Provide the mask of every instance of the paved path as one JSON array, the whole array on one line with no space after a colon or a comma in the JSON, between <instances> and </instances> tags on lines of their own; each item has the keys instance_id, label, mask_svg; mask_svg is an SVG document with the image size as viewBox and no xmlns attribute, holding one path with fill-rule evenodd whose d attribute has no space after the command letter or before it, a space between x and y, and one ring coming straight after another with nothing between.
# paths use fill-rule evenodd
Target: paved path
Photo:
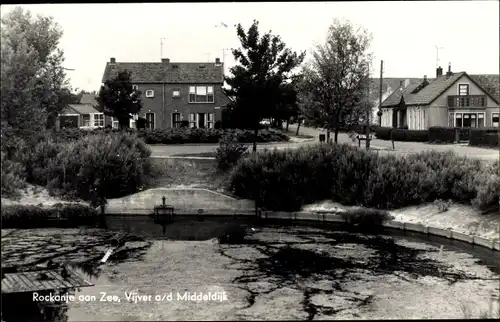
<instances>
[{"instance_id":1,"label":"paved path","mask_svg":"<svg viewBox=\"0 0 500 322\"><path fill-rule=\"evenodd\" d=\"M439 145L415 142L395 142L395 152L401 154L421 152L427 150L433 150L442 152L450 150L455 151L458 155L477 158L487 161L493 162L500 159L500 151L493 149L471 147L466 145L446 144ZM163 157L184 154L191 154L208 153L213 152L217 148L218 144L205 144L193 145L151 145L152 157ZM279 149L296 148L303 145L318 143L318 135L327 132L323 130L305 127L301 126L299 134L313 135L315 139L307 142L293 143L288 142L284 143L258 144L258 150L278 148ZM380 150L391 150L386 153L392 153L392 143L389 141L374 139L371 143L372 148ZM357 142L353 142L346 133L339 133L338 142L357 145ZM289 126L290 131L296 131L296 124ZM249 143L250 150L252 145Z\"/></svg>"}]
</instances>

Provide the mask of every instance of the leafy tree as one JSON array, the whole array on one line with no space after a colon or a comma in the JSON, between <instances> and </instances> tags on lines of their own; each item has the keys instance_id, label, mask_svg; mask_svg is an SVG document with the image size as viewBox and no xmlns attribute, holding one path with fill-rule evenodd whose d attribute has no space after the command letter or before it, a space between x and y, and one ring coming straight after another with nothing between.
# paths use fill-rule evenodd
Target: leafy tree
<instances>
[{"instance_id":1,"label":"leafy tree","mask_svg":"<svg viewBox=\"0 0 500 322\"><path fill-rule=\"evenodd\" d=\"M17 7L1 18L1 111L2 133L2 150L7 151L7 159L12 158L14 149L19 151L22 146L27 144L49 124L48 119L53 118L67 105L69 88L62 64L64 60L63 53L58 47L62 32L58 24L50 17L37 16L37 18L33 18L30 12Z\"/></svg>"},{"instance_id":2,"label":"leafy tree","mask_svg":"<svg viewBox=\"0 0 500 322\"><path fill-rule=\"evenodd\" d=\"M133 89L131 81L131 72L125 70L118 73L118 75L114 78L106 81L101 87L97 97L98 107L96 107L106 115L118 118L120 129L129 128L129 121L133 114L138 114L142 107L141 99L140 98L141 92Z\"/></svg>"},{"instance_id":3,"label":"leafy tree","mask_svg":"<svg viewBox=\"0 0 500 322\"><path fill-rule=\"evenodd\" d=\"M247 126L254 129L253 151L256 151L256 141L260 121L264 118L281 115L278 111L280 106L289 105L294 102L292 96L284 94L286 86L291 80L293 70L302 63L305 53L298 54L289 50L279 36L272 35L270 31L261 37L258 30L258 22L254 20L252 25L246 33L240 23L237 27L237 35L241 44L241 48L232 51L234 57L239 64L231 69L232 76L225 79L230 88L227 94L236 98L232 113L238 114L238 119L244 120Z\"/></svg>"},{"instance_id":4,"label":"leafy tree","mask_svg":"<svg viewBox=\"0 0 500 322\"><path fill-rule=\"evenodd\" d=\"M316 46L311 63L304 71L304 83L302 89L303 108L307 117L314 125L323 127L335 133L335 142L337 143L339 128L344 127L354 126L363 122L365 111L368 105L365 101L366 97L366 86L368 85L369 65L372 59L372 54L368 52L371 41L371 37L366 30L352 25L349 21L343 22L335 20L329 28L328 34L324 44Z\"/></svg>"}]
</instances>

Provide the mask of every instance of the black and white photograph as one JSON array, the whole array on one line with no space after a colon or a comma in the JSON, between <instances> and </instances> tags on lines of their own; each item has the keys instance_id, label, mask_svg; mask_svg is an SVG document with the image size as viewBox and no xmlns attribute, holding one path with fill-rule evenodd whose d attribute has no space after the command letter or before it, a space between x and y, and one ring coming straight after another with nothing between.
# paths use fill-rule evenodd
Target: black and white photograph
<instances>
[{"instance_id":1,"label":"black and white photograph","mask_svg":"<svg viewBox=\"0 0 500 322\"><path fill-rule=\"evenodd\" d=\"M356 1L107 3L14 3L1 5L1 322L351 320L500 319L500 1Z\"/></svg>"}]
</instances>

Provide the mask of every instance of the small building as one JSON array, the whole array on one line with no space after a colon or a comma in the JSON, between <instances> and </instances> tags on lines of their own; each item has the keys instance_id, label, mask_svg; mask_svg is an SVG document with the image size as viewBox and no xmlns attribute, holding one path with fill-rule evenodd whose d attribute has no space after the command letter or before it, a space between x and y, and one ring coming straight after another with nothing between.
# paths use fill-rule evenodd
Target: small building
<instances>
[{"instance_id":1,"label":"small building","mask_svg":"<svg viewBox=\"0 0 500 322\"><path fill-rule=\"evenodd\" d=\"M181 126L181 121L188 121L189 126L193 128L214 128L216 122L221 120L221 111L230 101L223 91L224 73L223 65L218 57L213 63L178 62L171 62L167 57L160 62L116 62L115 58L112 58L107 62L102 80L103 82L117 76L119 72L126 70L131 72L131 80L134 88L142 93L141 100L143 107L138 115L133 116L132 124L139 116L145 118L147 122L147 128L156 129L176 128ZM117 120L111 119L113 127L119 126Z\"/></svg>"},{"instance_id":2,"label":"small building","mask_svg":"<svg viewBox=\"0 0 500 322\"><path fill-rule=\"evenodd\" d=\"M433 126L456 127L499 127L499 100L489 87L488 91L478 80L480 75L470 76L465 72L452 73L450 64L447 74L443 75L441 66L436 69L436 79L428 80L426 76L419 82L400 83L400 88L387 97L382 104L381 125L385 127L404 128L419 130L423 130ZM496 88L491 83L492 77L484 77L484 81L490 81L491 88Z\"/></svg>"},{"instance_id":3,"label":"small building","mask_svg":"<svg viewBox=\"0 0 500 322\"><path fill-rule=\"evenodd\" d=\"M81 95L80 103L76 104L69 104L58 116L56 120L56 129L69 128L94 129L104 127L108 118L103 113L98 111L95 107L97 104L95 93L89 94L86 93Z\"/></svg>"}]
</instances>

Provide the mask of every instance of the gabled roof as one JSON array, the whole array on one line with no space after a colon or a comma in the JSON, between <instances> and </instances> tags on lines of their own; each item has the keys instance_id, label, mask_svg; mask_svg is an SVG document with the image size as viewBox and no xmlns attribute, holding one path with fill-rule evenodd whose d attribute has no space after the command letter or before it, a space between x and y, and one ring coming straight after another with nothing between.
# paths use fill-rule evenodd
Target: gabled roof
<instances>
[{"instance_id":1,"label":"gabled roof","mask_svg":"<svg viewBox=\"0 0 500 322\"><path fill-rule=\"evenodd\" d=\"M499 102L500 102L500 75L498 74L475 74L473 75L468 75L470 78L478 84L488 93Z\"/></svg>"},{"instance_id":2,"label":"gabled roof","mask_svg":"<svg viewBox=\"0 0 500 322\"><path fill-rule=\"evenodd\" d=\"M404 95L406 102L406 97L409 95L413 95L415 94L411 94L423 81L423 79L412 79L411 81L410 79L410 84L401 91L399 86L396 90L395 89L392 93L387 99L383 101L382 106L382 107L386 107L395 106L399 105L402 96Z\"/></svg>"},{"instance_id":3,"label":"gabled roof","mask_svg":"<svg viewBox=\"0 0 500 322\"><path fill-rule=\"evenodd\" d=\"M115 77L119 71L127 70L131 72L132 83L222 83L224 82L223 68L223 64L207 63L209 62L200 63L190 62L192 63L158 62L137 62L113 63L107 62L102 81Z\"/></svg>"},{"instance_id":4,"label":"gabled roof","mask_svg":"<svg viewBox=\"0 0 500 322\"><path fill-rule=\"evenodd\" d=\"M100 113L99 111L94 108L91 104L69 104L67 108L60 114L85 114L96 113Z\"/></svg>"}]
</instances>

